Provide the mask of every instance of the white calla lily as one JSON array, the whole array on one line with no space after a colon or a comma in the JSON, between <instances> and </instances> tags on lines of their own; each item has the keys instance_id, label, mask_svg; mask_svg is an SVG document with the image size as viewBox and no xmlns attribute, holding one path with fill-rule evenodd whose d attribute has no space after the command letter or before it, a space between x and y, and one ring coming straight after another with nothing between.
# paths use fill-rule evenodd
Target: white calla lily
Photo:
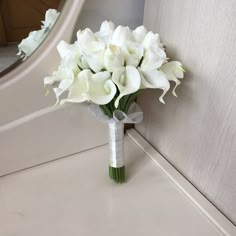
<instances>
[{"instance_id":1,"label":"white calla lily","mask_svg":"<svg viewBox=\"0 0 236 236\"><path fill-rule=\"evenodd\" d=\"M165 51L163 49L159 48L153 48L151 49L146 49L144 55L141 65L141 69L146 71L148 70L152 71L153 70L159 69L163 63L167 60Z\"/></svg>"},{"instance_id":2,"label":"white calla lily","mask_svg":"<svg viewBox=\"0 0 236 236\"><path fill-rule=\"evenodd\" d=\"M104 67L104 58L105 48L105 44L101 42L94 41L87 45L87 48L82 51L82 52L84 59L92 70L95 72L97 72L101 71Z\"/></svg>"},{"instance_id":3,"label":"white calla lily","mask_svg":"<svg viewBox=\"0 0 236 236\"><path fill-rule=\"evenodd\" d=\"M80 45L82 50L87 49L87 45L91 43L92 42L97 41L97 40L93 32L88 28L87 28L82 31L79 30L77 33L77 40L79 44Z\"/></svg>"},{"instance_id":4,"label":"white calla lily","mask_svg":"<svg viewBox=\"0 0 236 236\"><path fill-rule=\"evenodd\" d=\"M181 63L177 61L173 61L171 62L165 63L165 64L161 66L160 70L165 73L166 76L169 81L174 81L176 84L173 90L172 89L172 94L175 96L177 96L175 92L175 91L177 87L181 82L177 79L182 79L184 76L184 70Z\"/></svg>"},{"instance_id":5,"label":"white calla lily","mask_svg":"<svg viewBox=\"0 0 236 236\"><path fill-rule=\"evenodd\" d=\"M143 40L142 44L145 49L156 48L163 48L163 44L160 41L160 36L158 34L154 34L151 30L150 32L148 32Z\"/></svg>"},{"instance_id":6,"label":"white calla lily","mask_svg":"<svg viewBox=\"0 0 236 236\"><path fill-rule=\"evenodd\" d=\"M139 70L141 77L141 88L143 89L147 88L158 89L162 89L163 91L163 92L159 99L161 101L159 102L165 103L163 99L164 95L166 94L170 87L168 80L163 72L156 70L150 71L146 71L139 69Z\"/></svg>"},{"instance_id":7,"label":"white calla lily","mask_svg":"<svg viewBox=\"0 0 236 236\"><path fill-rule=\"evenodd\" d=\"M90 68L95 72L100 72L104 67L104 60L105 46L104 42L98 40L90 29L86 29L82 31L79 31L77 34L78 41L77 41L81 49L81 61L84 65L85 64L84 62L85 60L89 67Z\"/></svg>"},{"instance_id":8,"label":"white calla lily","mask_svg":"<svg viewBox=\"0 0 236 236\"><path fill-rule=\"evenodd\" d=\"M46 86L54 84L55 82L59 82L59 86L53 89L55 93L57 99L57 103L59 101L59 97L66 91L68 91L68 90L73 83L74 79L74 75L73 71L66 67L60 66L57 71L54 72L52 76L44 78L44 85Z\"/></svg>"},{"instance_id":9,"label":"white calla lily","mask_svg":"<svg viewBox=\"0 0 236 236\"><path fill-rule=\"evenodd\" d=\"M103 21L100 28L100 32L113 32L115 29L115 24L113 22L109 21Z\"/></svg>"},{"instance_id":10,"label":"white calla lily","mask_svg":"<svg viewBox=\"0 0 236 236\"><path fill-rule=\"evenodd\" d=\"M61 100L61 102L59 103L63 104L66 102L77 103L81 103L89 100L88 92L89 88L89 78L91 71L87 69L81 71L74 80L73 84L71 85L69 89L68 98Z\"/></svg>"},{"instance_id":11,"label":"white calla lily","mask_svg":"<svg viewBox=\"0 0 236 236\"><path fill-rule=\"evenodd\" d=\"M125 42L129 41L132 37L132 33L130 29L129 28L129 27L118 26L115 30L114 32L111 40L111 44L119 46L122 46Z\"/></svg>"},{"instance_id":12,"label":"white calla lily","mask_svg":"<svg viewBox=\"0 0 236 236\"><path fill-rule=\"evenodd\" d=\"M75 72L75 73L80 71L80 69L88 69L89 67L89 66L83 55L81 55L81 49L79 44L77 41L73 44L69 44L66 42L62 40L61 40L57 46L57 49L61 58L61 64L64 66L69 68Z\"/></svg>"},{"instance_id":13,"label":"white calla lily","mask_svg":"<svg viewBox=\"0 0 236 236\"><path fill-rule=\"evenodd\" d=\"M118 88L120 93L115 102L115 107L118 108L120 99L124 96L130 94L131 94L139 90L140 88L141 82L141 78L139 73L137 69L133 66L125 66L127 67L117 68L118 69L113 72L112 78L113 82L117 85Z\"/></svg>"},{"instance_id":14,"label":"white calla lily","mask_svg":"<svg viewBox=\"0 0 236 236\"><path fill-rule=\"evenodd\" d=\"M96 32L95 35L98 39L102 41L106 44L108 44L111 40L113 33L115 29L115 26L113 22L112 22L105 21L101 24L100 31Z\"/></svg>"},{"instance_id":15,"label":"white calla lily","mask_svg":"<svg viewBox=\"0 0 236 236\"><path fill-rule=\"evenodd\" d=\"M81 68L88 68L88 64L81 66L81 57L79 45L76 43L72 44L68 44L68 43L62 40L61 40L57 46L57 49L61 58L61 65L65 66L63 67L67 67L70 69L75 73L77 73L80 71L79 66L80 64Z\"/></svg>"},{"instance_id":16,"label":"white calla lily","mask_svg":"<svg viewBox=\"0 0 236 236\"><path fill-rule=\"evenodd\" d=\"M120 47L115 45L110 45L112 44L108 45L105 51L104 56L104 65L106 69L110 72L112 72L118 68L124 66L124 56Z\"/></svg>"},{"instance_id":17,"label":"white calla lily","mask_svg":"<svg viewBox=\"0 0 236 236\"><path fill-rule=\"evenodd\" d=\"M111 79L111 74L107 71L103 71L105 72L99 72L95 74L90 73L89 86L89 99L96 104L100 105L104 105L109 103L114 97L116 93L116 87L114 83L113 83Z\"/></svg>"},{"instance_id":18,"label":"white calla lily","mask_svg":"<svg viewBox=\"0 0 236 236\"><path fill-rule=\"evenodd\" d=\"M74 76L72 71L66 67L64 67L60 65L58 68L58 70L53 72L52 76L45 77L44 80L44 85L46 86L54 84L56 82L60 82L64 80L73 80L73 78Z\"/></svg>"},{"instance_id":19,"label":"white calla lily","mask_svg":"<svg viewBox=\"0 0 236 236\"><path fill-rule=\"evenodd\" d=\"M96 104L101 105L107 104L108 103L112 100L116 93L116 87L114 83L112 82L110 73L106 71L104 72L99 72L95 74L94 74L89 70L87 69L80 72L75 79L73 85L70 87L69 91L68 98L61 101L61 103L69 102L80 103L86 101L91 101Z\"/></svg>"},{"instance_id":20,"label":"white calla lily","mask_svg":"<svg viewBox=\"0 0 236 236\"><path fill-rule=\"evenodd\" d=\"M136 42L128 41L127 43L122 46L122 51L124 55L125 59L125 64L127 65L131 65L137 67L139 65L140 61L143 56L144 51L142 46Z\"/></svg>"},{"instance_id":21,"label":"white calla lily","mask_svg":"<svg viewBox=\"0 0 236 236\"><path fill-rule=\"evenodd\" d=\"M66 57L73 57L74 54L79 54L79 48L75 48L76 44L70 44L66 42L63 40L62 40L58 43L57 48L57 50L59 54L61 59L65 58Z\"/></svg>"},{"instance_id":22,"label":"white calla lily","mask_svg":"<svg viewBox=\"0 0 236 236\"><path fill-rule=\"evenodd\" d=\"M133 29L132 35L133 33L133 37L135 41L135 42L140 43L142 43L144 39L148 32L146 28L142 25L142 26L137 27L134 31Z\"/></svg>"}]
</instances>

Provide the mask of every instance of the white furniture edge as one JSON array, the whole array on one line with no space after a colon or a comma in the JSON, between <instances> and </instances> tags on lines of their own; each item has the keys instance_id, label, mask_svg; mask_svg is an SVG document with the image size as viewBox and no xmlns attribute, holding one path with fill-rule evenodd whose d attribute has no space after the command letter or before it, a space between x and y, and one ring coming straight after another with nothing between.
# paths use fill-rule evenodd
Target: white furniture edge
<instances>
[{"instance_id":1,"label":"white furniture edge","mask_svg":"<svg viewBox=\"0 0 236 236\"><path fill-rule=\"evenodd\" d=\"M88 110L88 106L85 104L66 104L62 106L54 106L46 108L7 124L0 126L0 176L12 173L44 163L54 160L102 145L107 143L107 132L104 132L108 126L94 117Z\"/></svg>"},{"instance_id":2,"label":"white furniture edge","mask_svg":"<svg viewBox=\"0 0 236 236\"><path fill-rule=\"evenodd\" d=\"M236 235L236 228L217 208L210 202L180 173L155 149L134 129L127 130L128 136L144 151L147 156L151 158L158 167L171 179L188 198L205 214L208 218L223 234L228 236L232 236Z\"/></svg>"}]
</instances>

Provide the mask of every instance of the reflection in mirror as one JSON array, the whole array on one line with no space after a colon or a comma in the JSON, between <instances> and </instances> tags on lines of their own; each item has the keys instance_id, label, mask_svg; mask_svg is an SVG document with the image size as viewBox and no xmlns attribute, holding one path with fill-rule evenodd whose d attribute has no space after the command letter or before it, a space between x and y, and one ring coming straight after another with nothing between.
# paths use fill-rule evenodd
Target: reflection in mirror
<instances>
[{"instance_id":1,"label":"reflection in mirror","mask_svg":"<svg viewBox=\"0 0 236 236\"><path fill-rule=\"evenodd\" d=\"M0 3L0 77L14 68L22 62L28 56L32 53L43 40L51 28L58 15L51 11L49 11L46 16L46 13L50 8L57 9L60 13L64 0L1 0ZM19 55L16 54L19 52Z\"/></svg>"},{"instance_id":2,"label":"reflection in mirror","mask_svg":"<svg viewBox=\"0 0 236 236\"><path fill-rule=\"evenodd\" d=\"M59 15L59 11L58 13L56 9L49 9L46 11L45 18L45 19L42 23L41 29L34 31L30 32L27 38L23 39L19 45L18 46L19 52L16 54L19 55L24 60L28 57L34 52L50 31L57 19Z\"/></svg>"}]
</instances>

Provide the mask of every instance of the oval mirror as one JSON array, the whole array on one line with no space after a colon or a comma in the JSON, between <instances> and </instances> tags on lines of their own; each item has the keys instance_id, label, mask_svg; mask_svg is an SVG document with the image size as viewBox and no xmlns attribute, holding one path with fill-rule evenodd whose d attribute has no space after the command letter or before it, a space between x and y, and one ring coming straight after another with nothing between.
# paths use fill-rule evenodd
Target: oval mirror
<instances>
[{"instance_id":1,"label":"oval mirror","mask_svg":"<svg viewBox=\"0 0 236 236\"><path fill-rule=\"evenodd\" d=\"M0 3L0 77L4 75L13 69L27 59L39 45L50 31L58 16L65 1L66 0L1 0Z\"/></svg>"}]
</instances>

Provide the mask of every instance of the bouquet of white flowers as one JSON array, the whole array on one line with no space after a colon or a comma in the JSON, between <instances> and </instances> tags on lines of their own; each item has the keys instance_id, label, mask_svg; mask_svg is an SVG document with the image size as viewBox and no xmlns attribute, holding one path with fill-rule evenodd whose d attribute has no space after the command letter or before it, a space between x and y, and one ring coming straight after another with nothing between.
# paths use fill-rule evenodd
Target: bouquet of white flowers
<instances>
[{"instance_id":1,"label":"bouquet of white flowers","mask_svg":"<svg viewBox=\"0 0 236 236\"><path fill-rule=\"evenodd\" d=\"M133 104L140 91L147 88L161 89L163 92L159 99L164 104L163 98L169 89L170 85L169 81L175 82L175 86L171 93L176 96L175 89L180 83L179 79L183 79L184 71L180 62L176 61L169 62L158 34L149 31L143 26L138 27L132 31L127 27L119 26L116 28L112 22L104 21L99 31L94 33L88 28L82 31L77 31L77 39L72 45L62 41L58 44L57 48L61 58L61 62L57 70L52 75L44 79L45 86L52 85L57 99L57 103L64 104L65 102L80 103L87 101L99 105L104 114L110 118L109 123L109 138L111 154L109 170L109 176L117 182L123 182L125 179L125 172L123 156L123 123L129 120L128 114L131 104Z\"/></svg>"}]
</instances>

